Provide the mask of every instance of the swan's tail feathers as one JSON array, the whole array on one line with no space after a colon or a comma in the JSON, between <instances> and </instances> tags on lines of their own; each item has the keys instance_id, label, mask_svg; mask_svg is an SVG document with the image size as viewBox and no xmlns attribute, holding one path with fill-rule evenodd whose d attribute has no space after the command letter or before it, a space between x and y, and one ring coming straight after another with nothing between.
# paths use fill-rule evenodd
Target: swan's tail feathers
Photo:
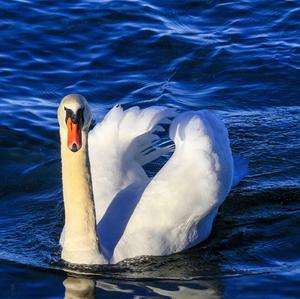
<instances>
[{"instance_id":1,"label":"swan's tail feathers","mask_svg":"<svg viewBox=\"0 0 300 299\"><path fill-rule=\"evenodd\" d=\"M249 163L248 159L239 154L233 154L234 172L232 184L232 188L233 187L237 186L240 182L248 173L248 163Z\"/></svg>"}]
</instances>

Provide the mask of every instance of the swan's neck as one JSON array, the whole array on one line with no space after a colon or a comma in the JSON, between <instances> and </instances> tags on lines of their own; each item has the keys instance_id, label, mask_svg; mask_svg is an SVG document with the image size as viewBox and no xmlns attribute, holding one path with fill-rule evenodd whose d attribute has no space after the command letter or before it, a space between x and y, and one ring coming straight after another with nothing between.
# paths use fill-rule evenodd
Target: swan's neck
<instances>
[{"instance_id":1,"label":"swan's neck","mask_svg":"<svg viewBox=\"0 0 300 299\"><path fill-rule=\"evenodd\" d=\"M91 180L89 165L87 143L87 133L82 132L82 147L78 152L73 152L68 149L66 132L61 130L61 147L62 169L63 190L65 213L65 232L62 253L62 259L68 262L80 264L100 264L104 263L104 259L99 251L98 240L96 232L96 226L95 213Z\"/></svg>"}]
</instances>

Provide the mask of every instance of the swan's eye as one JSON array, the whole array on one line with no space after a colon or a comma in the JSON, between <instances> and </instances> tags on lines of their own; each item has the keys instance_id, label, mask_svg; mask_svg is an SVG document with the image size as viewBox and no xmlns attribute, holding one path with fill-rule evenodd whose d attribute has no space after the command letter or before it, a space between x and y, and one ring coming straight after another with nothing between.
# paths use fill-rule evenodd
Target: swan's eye
<instances>
[{"instance_id":1,"label":"swan's eye","mask_svg":"<svg viewBox=\"0 0 300 299\"><path fill-rule=\"evenodd\" d=\"M84 124L84 112L83 114L84 110L84 107L80 109L79 108L76 115L79 123L82 125Z\"/></svg>"},{"instance_id":2,"label":"swan's eye","mask_svg":"<svg viewBox=\"0 0 300 299\"><path fill-rule=\"evenodd\" d=\"M65 122L67 123L67 119L70 118L72 119L73 111L72 110L65 107L64 108L64 109L66 112Z\"/></svg>"}]
</instances>

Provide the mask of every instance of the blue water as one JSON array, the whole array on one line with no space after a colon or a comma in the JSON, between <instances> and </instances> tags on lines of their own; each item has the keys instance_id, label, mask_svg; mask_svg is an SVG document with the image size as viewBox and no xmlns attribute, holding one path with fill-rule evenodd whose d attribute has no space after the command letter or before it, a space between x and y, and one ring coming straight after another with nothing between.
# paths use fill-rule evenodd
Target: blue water
<instances>
[{"instance_id":1,"label":"blue water","mask_svg":"<svg viewBox=\"0 0 300 299\"><path fill-rule=\"evenodd\" d=\"M300 80L300 6L298 1L211 1L115 1L43 1L24 0L20 1L0 1L0 166L0 298L61 298L73 291L73 298L213 298L300 298L300 292ZM116 102L128 106L166 105L181 110L213 109L226 123L234 151L242 153L250 160L249 176L230 195L220 210L211 236L207 241L185 252L168 257L143 258L113 266L101 267L88 277L67 275L59 261L58 239L63 225L63 207L61 187L59 140L56 110L60 100L65 94L82 93L91 104L95 119L100 120ZM79 285L90 294L80 297Z\"/></svg>"}]
</instances>

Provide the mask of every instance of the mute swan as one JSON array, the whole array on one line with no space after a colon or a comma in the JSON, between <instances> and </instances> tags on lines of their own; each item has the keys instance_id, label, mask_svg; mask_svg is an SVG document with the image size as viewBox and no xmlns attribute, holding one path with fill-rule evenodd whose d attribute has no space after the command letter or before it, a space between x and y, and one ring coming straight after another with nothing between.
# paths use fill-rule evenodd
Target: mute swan
<instances>
[{"instance_id":1,"label":"mute swan","mask_svg":"<svg viewBox=\"0 0 300 299\"><path fill-rule=\"evenodd\" d=\"M95 128L89 132L92 116L89 106L85 98L80 95L72 94L63 98L58 109L58 119L60 127L62 174L65 215L65 224L60 241L62 248L62 259L73 264L95 264L116 263L124 259L144 255L168 255L188 248L206 239L210 234L213 222L219 207L225 199L233 185L238 183L246 173L247 163L242 159L234 166L227 130L224 125L215 115L208 111L186 112L176 116L172 109L156 106L144 109L134 107L124 111L121 106L115 106ZM152 179L147 176L142 166L167 152L170 147L156 147L159 138L155 133L163 129L160 124L170 124L169 135L175 144L175 150L170 159Z\"/></svg>"}]
</instances>

